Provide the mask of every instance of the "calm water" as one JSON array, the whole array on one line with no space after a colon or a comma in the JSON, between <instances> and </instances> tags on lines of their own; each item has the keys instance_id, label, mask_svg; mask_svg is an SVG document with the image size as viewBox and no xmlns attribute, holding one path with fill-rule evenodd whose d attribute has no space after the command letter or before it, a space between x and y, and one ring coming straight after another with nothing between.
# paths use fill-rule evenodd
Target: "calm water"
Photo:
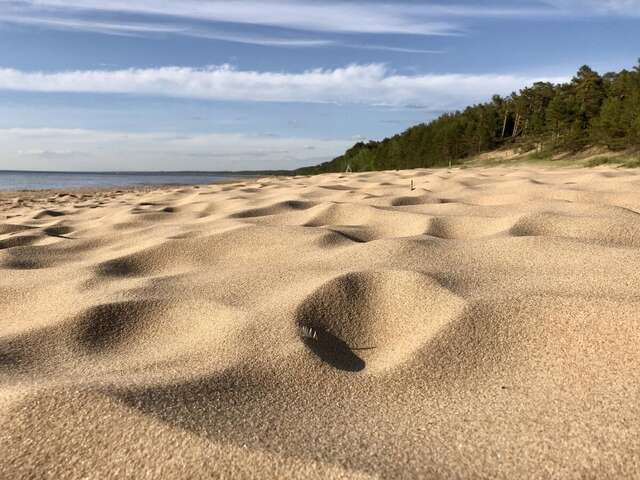
<instances>
[{"instance_id":1,"label":"calm water","mask_svg":"<svg viewBox=\"0 0 640 480\"><path fill-rule=\"evenodd\" d=\"M146 185L173 184L188 185L213 183L242 178L242 175L218 173L69 173L47 172L26 172L0 171L0 190L27 190L50 189L60 189L78 187L100 187Z\"/></svg>"}]
</instances>

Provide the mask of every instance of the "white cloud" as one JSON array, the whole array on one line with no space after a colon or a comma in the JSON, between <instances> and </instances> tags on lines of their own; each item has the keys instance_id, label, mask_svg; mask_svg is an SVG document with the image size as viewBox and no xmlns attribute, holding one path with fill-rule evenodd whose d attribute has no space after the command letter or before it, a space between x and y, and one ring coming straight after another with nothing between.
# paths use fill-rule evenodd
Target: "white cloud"
<instances>
[{"instance_id":1,"label":"white cloud","mask_svg":"<svg viewBox=\"0 0 640 480\"><path fill-rule=\"evenodd\" d=\"M545 78L529 76L488 74L480 75L445 74L403 75L392 72L382 64L354 65L332 70L317 69L298 73L243 71L224 66L197 69L180 67L168 67L143 69L71 71L54 73L28 72L0 67L0 89L39 92L111 93L197 98L211 100L240 101L328 103L423 107L438 111L461 107L469 103L486 100L494 93L506 94L539 80L562 81L567 78Z\"/></svg>"},{"instance_id":2,"label":"white cloud","mask_svg":"<svg viewBox=\"0 0 640 480\"><path fill-rule=\"evenodd\" d=\"M69 129L45 129L0 129L0 169L63 170L123 170L153 171L164 170L232 170L255 169L287 169L322 162L341 154L353 143L349 140L335 140L304 138L286 138L266 135L224 134L219 133L179 135L168 133L140 133Z\"/></svg>"}]
</instances>

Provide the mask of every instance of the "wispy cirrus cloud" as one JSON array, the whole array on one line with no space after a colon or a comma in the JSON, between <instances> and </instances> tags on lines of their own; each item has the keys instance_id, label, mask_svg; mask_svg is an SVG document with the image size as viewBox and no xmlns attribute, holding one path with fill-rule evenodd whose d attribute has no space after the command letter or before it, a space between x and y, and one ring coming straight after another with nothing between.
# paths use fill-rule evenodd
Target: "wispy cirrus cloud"
<instances>
[{"instance_id":1,"label":"wispy cirrus cloud","mask_svg":"<svg viewBox=\"0 0 640 480\"><path fill-rule=\"evenodd\" d=\"M406 75L398 74L381 64L353 65L335 69L316 69L297 73L283 72L266 72L237 70L228 65L200 69L176 67L116 70L97 70L54 72L27 72L14 69L0 69L0 89L37 92L112 93L194 98L212 100L270 102L290 102L409 106L415 106L438 111L461 107L469 103L485 100L495 93L507 94L535 81L541 80L562 81L565 77L546 78L529 76L488 74L480 75L446 74Z\"/></svg>"},{"instance_id":2,"label":"wispy cirrus cloud","mask_svg":"<svg viewBox=\"0 0 640 480\"><path fill-rule=\"evenodd\" d=\"M100 33L137 35L162 33L275 46L318 46L334 44L335 40L324 38L298 38L302 32L314 32L320 34L398 34L424 36L458 35L465 32L467 20L482 18L560 18L601 15L640 16L640 0L554 0L505 2L501 0L479 3L457 2L380 2L372 0L315 2L308 0L261 0L98 0L0 0L4 10L0 22L28 25L38 25L49 28L82 30ZM220 23L287 30L287 35L257 35L241 29L231 33L219 30ZM122 18L131 15L139 17L137 24ZM112 18L108 21L100 20L100 16L107 14ZM360 44L352 41L351 48Z\"/></svg>"},{"instance_id":3,"label":"wispy cirrus cloud","mask_svg":"<svg viewBox=\"0 0 640 480\"><path fill-rule=\"evenodd\" d=\"M324 2L276 0L204 0L111 0L107 2L99 0L24 0L4 2L12 5L14 10L28 11L32 16L44 12L71 15L90 12L112 12L129 14L192 19L203 21L258 25L306 31L356 33L397 33L423 35L445 35L457 30L457 26L436 16L431 8L417 8L413 5L366 2L344 2L332 1Z\"/></svg>"},{"instance_id":4,"label":"wispy cirrus cloud","mask_svg":"<svg viewBox=\"0 0 640 480\"><path fill-rule=\"evenodd\" d=\"M139 35L164 33L178 34L182 34L185 29L178 26L158 24L149 24L95 21L73 18L37 17L29 17L14 15L4 15L0 14L0 23L47 27L52 29L67 30L90 31L103 34L133 36Z\"/></svg>"},{"instance_id":5,"label":"wispy cirrus cloud","mask_svg":"<svg viewBox=\"0 0 640 480\"><path fill-rule=\"evenodd\" d=\"M214 27L196 27L187 25L154 23L149 24L125 22L112 22L88 20L80 18L30 17L0 14L0 23L41 27L50 29L68 31L81 31L111 35L136 37L158 35L176 35L245 44L278 47L318 47L339 46L354 49L387 51L403 53L428 54L441 54L442 50L425 49L376 44L343 43L327 38L313 38L297 35L284 36L259 34L250 32L231 32L218 29Z\"/></svg>"},{"instance_id":6,"label":"wispy cirrus cloud","mask_svg":"<svg viewBox=\"0 0 640 480\"><path fill-rule=\"evenodd\" d=\"M306 0L108 0L3 0L15 10L27 11L32 15L55 12L68 15L92 12L106 12L157 16L167 18L185 18L203 21L258 25L307 31L357 33L388 33L422 35L446 35L460 31L460 19L481 18L549 17L564 15L616 14L620 15L639 14L640 0L519 0L508 2L501 0L474 2L461 0L453 2L436 1L424 2L382 2L373 0L347 1L330 0L322 2Z\"/></svg>"},{"instance_id":7,"label":"wispy cirrus cloud","mask_svg":"<svg viewBox=\"0 0 640 480\"><path fill-rule=\"evenodd\" d=\"M129 36L177 35L239 43L270 46L308 47L326 46L335 44L334 40L296 36L261 35L247 32L230 32L214 28L196 27L184 24L119 22L94 20L75 17L68 18L47 16L43 17L33 17L14 15L0 15L0 23L41 27L58 30L83 31L110 35Z\"/></svg>"},{"instance_id":8,"label":"wispy cirrus cloud","mask_svg":"<svg viewBox=\"0 0 640 480\"><path fill-rule=\"evenodd\" d=\"M398 33L416 35L458 35L461 31L459 26L439 18L427 18L413 12L382 5L338 2L320 4L316 3L267 0L262 2L248 1L199 1L143 0L102 2L89 0L72 0L63 2L56 0L0 0L0 24L68 31L78 31L123 36L184 36L230 42L276 47L313 47L342 46L353 49L378 50L420 54L441 53L427 48L386 45L382 42L367 44L339 35L370 33Z\"/></svg>"}]
</instances>

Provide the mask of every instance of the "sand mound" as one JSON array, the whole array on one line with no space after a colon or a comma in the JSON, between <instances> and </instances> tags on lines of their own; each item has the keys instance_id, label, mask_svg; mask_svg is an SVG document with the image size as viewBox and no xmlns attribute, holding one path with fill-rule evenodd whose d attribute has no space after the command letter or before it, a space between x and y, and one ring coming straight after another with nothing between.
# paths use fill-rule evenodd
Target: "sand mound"
<instances>
[{"instance_id":1,"label":"sand mound","mask_svg":"<svg viewBox=\"0 0 640 480\"><path fill-rule=\"evenodd\" d=\"M434 198L430 195L421 195L417 196L406 196L396 197L391 200L390 205L395 207L402 206L406 206L419 205L433 203L440 203L440 200Z\"/></svg>"},{"instance_id":2,"label":"sand mound","mask_svg":"<svg viewBox=\"0 0 640 480\"><path fill-rule=\"evenodd\" d=\"M293 210L304 210L310 208L314 205L312 202L296 201L288 201L284 202L280 202L274 205L253 209L251 209L239 212L232 215L233 218L248 218L274 215Z\"/></svg>"},{"instance_id":3,"label":"sand mound","mask_svg":"<svg viewBox=\"0 0 640 480\"><path fill-rule=\"evenodd\" d=\"M160 310L161 306L153 302L143 301L104 304L93 307L82 313L75 321L77 328L77 342L80 349L90 354L100 353L127 345L131 339L139 334L149 322L150 318Z\"/></svg>"},{"instance_id":4,"label":"sand mound","mask_svg":"<svg viewBox=\"0 0 640 480\"><path fill-rule=\"evenodd\" d=\"M640 472L640 174L634 170L592 169L497 168L493 169L429 170L254 179L234 184L99 191L1 194L0 210L0 478L638 478Z\"/></svg>"},{"instance_id":5,"label":"sand mound","mask_svg":"<svg viewBox=\"0 0 640 480\"><path fill-rule=\"evenodd\" d=\"M16 225L9 223L2 223L4 224L0 224L0 235L12 234L13 233L28 230L33 227L31 227L23 225Z\"/></svg>"},{"instance_id":6,"label":"sand mound","mask_svg":"<svg viewBox=\"0 0 640 480\"><path fill-rule=\"evenodd\" d=\"M511 228L511 234L519 236L551 236L571 238L588 242L597 242L613 246L640 247L640 215L606 218L595 216L578 216L561 214L554 212L540 212L533 215L529 215L522 218Z\"/></svg>"},{"instance_id":7,"label":"sand mound","mask_svg":"<svg viewBox=\"0 0 640 480\"><path fill-rule=\"evenodd\" d=\"M20 236L16 236L10 237L0 241L0 250L30 245L36 242L41 238L37 235L22 235Z\"/></svg>"},{"instance_id":8,"label":"sand mound","mask_svg":"<svg viewBox=\"0 0 640 480\"><path fill-rule=\"evenodd\" d=\"M448 217L434 217L426 233L433 236L445 239L471 239L489 237L509 231L509 229L513 224L513 220L508 217L502 217L498 218L486 217L450 216Z\"/></svg>"},{"instance_id":9,"label":"sand mound","mask_svg":"<svg viewBox=\"0 0 640 480\"><path fill-rule=\"evenodd\" d=\"M36 213L32 216L32 218L37 219L44 219L52 217L58 217L63 216L66 214L64 212L53 210L43 210Z\"/></svg>"},{"instance_id":10,"label":"sand mound","mask_svg":"<svg viewBox=\"0 0 640 480\"><path fill-rule=\"evenodd\" d=\"M365 242L386 237L409 237L422 234L426 228L428 221L425 217L399 211L395 212L369 206L349 204L333 204L321 205L306 212L307 217L303 224L307 227L327 227L357 241Z\"/></svg>"},{"instance_id":11,"label":"sand mound","mask_svg":"<svg viewBox=\"0 0 640 480\"><path fill-rule=\"evenodd\" d=\"M448 323L453 321L462 309L463 301L444 289L427 276L413 272L400 272L388 271L350 273L329 281L306 299L298 309L296 316L300 331L306 330L306 344L323 360L343 370L382 369L392 367L408 358Z\"/></svg>"}]
</instances>

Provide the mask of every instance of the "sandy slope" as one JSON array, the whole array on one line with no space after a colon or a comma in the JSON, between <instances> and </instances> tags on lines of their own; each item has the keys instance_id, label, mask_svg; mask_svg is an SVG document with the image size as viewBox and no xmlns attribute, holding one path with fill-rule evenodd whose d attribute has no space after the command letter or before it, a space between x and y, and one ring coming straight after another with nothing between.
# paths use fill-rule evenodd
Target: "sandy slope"
<instances>
[{"instance_id":1,"label":"sandy slope","mask_svg":"<svg viewBox=\"0 0 640 480\"><path fill-rule=\"evenodd\" d=\"M640 172L607 169L561 170L495 168L452 171L410 171L259 180L240 184L165 189L143 192L105 192L85 197L62 195L41 199L0 199L0 466L3 478L247 478L638 478L640 474Z\"/></svg>"}]
</instances>

